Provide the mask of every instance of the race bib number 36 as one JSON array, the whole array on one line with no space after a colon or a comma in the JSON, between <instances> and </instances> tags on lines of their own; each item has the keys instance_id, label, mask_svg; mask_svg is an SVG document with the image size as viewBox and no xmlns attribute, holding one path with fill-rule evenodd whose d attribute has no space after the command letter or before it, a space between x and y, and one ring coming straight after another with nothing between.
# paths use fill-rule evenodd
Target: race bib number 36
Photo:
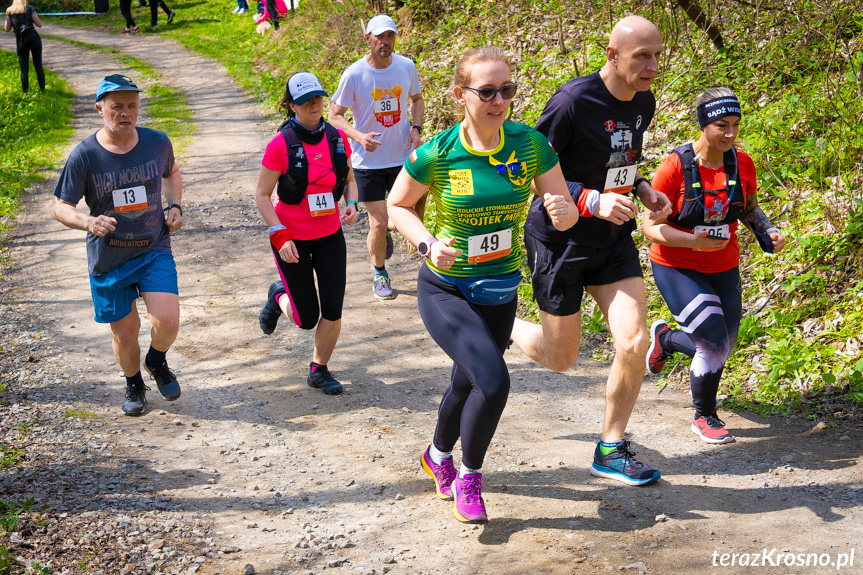
<instances>
[{"instance_id":1,"label":"race bib number 36","mask_svg":"<svg viewBox=\"0 0 863 575\"><path fill-rule=\"evenodd\" d=\"M331 215L336 213L336 208L334 198L332 192L324 192L326 193L312 194L308 194L308 201L311 217L317 217Z\"/></svg>"},{"instance_id":2,"label":"race bib number 36","mask_svg":"<svg viewBox=\"0 0 863 575\"><path fill-rule=\"evenodd\" d=\"M114 207L114 211L122 213L131 212L141 210L147 208L148 204L146 189L143 185L129 188L116 189L112 192Z\"/></svg>"},{"instance_id":3,"label":"race bib number 36","mask_svg":"<svg viewBox=\"0 0 863 575\"><path fill-rule=\"evenodd\" d=\"M637 169L637 165L632 165L616 168L612 168L608 170L604 188L604 193L615 193L624 194L628 193L632 190L635 180Z\"/></svg>"},{"instance_id":4,"label":"race bib number 36","mask_svg":"<svg viewBox=\"0 0 863 575\"><path fill-rule=\"evenodd\" d=\"M484 262L504 257L510 254L512 250L512 229L506 229L486 234L473 236L468 239L468 263L473 264Z\"/></svg>"},{"instance_id":5,"label":"race bib number 36","mask_svg":"<svg viewBox=\"0 0 863 575\"><path fill-rule=\"evenodd\" d=\"M398 100L391 98L386 98L388 99L376 100L374 102L374 114L383 114L390 113L398 109Z\"/></svg>"}]
</instances>

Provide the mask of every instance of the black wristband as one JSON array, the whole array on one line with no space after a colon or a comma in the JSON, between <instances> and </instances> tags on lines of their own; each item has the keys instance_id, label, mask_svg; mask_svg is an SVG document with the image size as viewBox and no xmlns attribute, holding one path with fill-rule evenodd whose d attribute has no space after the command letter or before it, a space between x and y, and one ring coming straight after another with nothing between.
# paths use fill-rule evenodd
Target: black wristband
<instances>
[{"instance_id":1,"label":"black wristband","mask_svg":"<svg viewBox=\"0 0 863 575\"><path fill-rule=\"evenodd\" d=\"M647 182L649 186L650 185L650 181L646 178L645 177L641 177L636 180L633 186L633 193L637 195L638 186L643 182Z\"/></svg>"},{"instance_id":2,"label":"black wristband","mask_svg":"<svg viewBox=\"0 0 863 575\"><path fill-rule=\"evenodd\" d=\"M421 136L423 129L421 125L412 125L411 127L414 129L416 129Z\"/></svg>"},{"instance_id":3,"label":"black wristband","mask_svg":"<svg viewBox=\"0 0 863 575\"><path fill-rule=\"evenodd\" d=\"M168 207L163 210L166 211L166 212L173 208L177 208L180 212L180 213L182 217L182 209L180 205L175 203L168 206Z\"/></svg>"}]
</instances>

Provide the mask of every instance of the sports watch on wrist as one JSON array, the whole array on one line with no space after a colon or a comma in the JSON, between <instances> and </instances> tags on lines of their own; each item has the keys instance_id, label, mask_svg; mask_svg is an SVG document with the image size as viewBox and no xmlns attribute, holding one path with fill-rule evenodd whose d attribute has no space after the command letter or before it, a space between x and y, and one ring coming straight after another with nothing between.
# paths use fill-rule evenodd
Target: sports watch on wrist
<instances>
[{"instance_id":1,"label":"sports watch on wrist","mask_svg":"<svg viewBox=\"0 0 863 575\"><path fill-rule=\"evenodd\" d=\"M421 125L412 125L411 127L414 129L416 129L421 136L423 129Z\"/></svg>"},{"instance_id":2,"label":"sports watch on wrist","mask_svg":"<svg viewBox=\"0 0 863 575\"><path fill-rule=\"evenodd\" d=\"M432 244L439 240L431 236L417 245L417 249L420 255L421 255L427 259L431 257L431 248Z\"/></svg>"}]
</instances>

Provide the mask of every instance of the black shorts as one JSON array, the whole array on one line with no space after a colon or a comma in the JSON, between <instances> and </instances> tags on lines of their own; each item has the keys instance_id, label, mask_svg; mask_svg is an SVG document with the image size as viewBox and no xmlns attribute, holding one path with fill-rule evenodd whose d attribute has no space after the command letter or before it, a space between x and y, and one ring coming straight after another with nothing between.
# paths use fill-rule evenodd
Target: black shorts
<instances>
[{"instance_id":1,"label":"black shorts","mask_svg":"<svg viewBox=\"0 0 863 575\"><path fill-rule=\"evenodd\" d=\"M561 244L546 244L525 232L524 239L532 276L533 294L540 310L555 316L568 316L580 311L585 286L607 285L632 277L643 277L638 251L631 236L623 233L609 248L599 248Z\"/></svg>"},{"instance_id":2,"label":"black shorts","mask_svg":"<svg viewBox=\"0 0 863 575\"><path fill-rule=\"evenodd\" d=\"M358 190L358 198L360 202L382 201L386 199L388 193L392 188L398 175L402 169L401 165L389 168L373 169L354 169L354 175Z\"/></svg>"}]
</instances>

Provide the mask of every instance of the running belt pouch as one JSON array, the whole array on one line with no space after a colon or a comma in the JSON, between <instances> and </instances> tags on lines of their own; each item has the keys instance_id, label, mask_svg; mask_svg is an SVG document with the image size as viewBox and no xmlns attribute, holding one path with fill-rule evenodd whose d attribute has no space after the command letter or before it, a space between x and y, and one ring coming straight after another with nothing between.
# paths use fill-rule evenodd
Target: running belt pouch
<instances>
[{"instance_id":1,"label":"running belt pouch","mask_svg":"<svg viewBox=\"0 0 863 575\"><path fill-rule=\"evenodd\" d=\"M22 26L20 33L21 40L28 43L36 38L38 35L34 27L26 27Z\"/></svg>"},{"instance_id":2,"label":"running belt pouch","mask_svg":"<svg viewBox=\"0 0 863 575\"><path fill-rule=\"evenodd\" d=\"M458 288L469 302L478 305L500 305L510 302L516 297L518 287L523 279L520 271L510 275L484 278L458 278L448 277L447 280Z\"/></svg>"}]
</instances>

